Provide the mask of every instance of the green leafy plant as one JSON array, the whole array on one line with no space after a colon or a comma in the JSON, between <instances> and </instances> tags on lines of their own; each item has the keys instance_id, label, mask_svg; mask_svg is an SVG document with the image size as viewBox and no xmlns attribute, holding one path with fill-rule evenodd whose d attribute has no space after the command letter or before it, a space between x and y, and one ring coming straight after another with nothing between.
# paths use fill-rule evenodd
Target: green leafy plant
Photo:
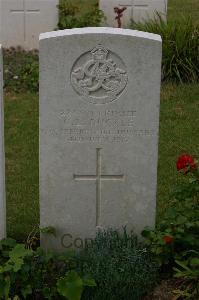
<instances>
[{"instance_id":1,"label":"green leafy plant","mask_svg":"<svg viewBox=\"0 0 199 300\"><path fill-rule=\"evenodd\" d=\"M28 294L31 294L32 290L30 286L25 279L27 272L26 259L32 257L32 251L24 248L26 247L22 244L17 244L14 240L8 239L10 240L4 240L0 242L0 248L2 253L0 269L0 299L8 299L10 295L12 287L13 282L18 283L17 277L17 273L21 275L21 281L24 283L21 286L21 294L25 299ZM13 295L13 297L15 296L17 295Z\"/></svg>"},{"instance_id":2,"label":"green leafy plant","mask_svg":"<svg viewBox=\"0 0 199 300\"><path fill-rule=\"evenodd\" d=\"M62 278L58 280L57 285L59 294L63 296L69 300L80 300L85 286L95 287L96 285L95 281L92 279L85 278L82 279L75 271L71 271L71 272L66 273L65 277Z\"/></svg>"},{"instance_id":3,"label":"green leafy plant","mask_svg":"<svg viewBox=\"0 0 199 300\"><path fill-rule=\"evenodd\" d=\"M130 28L153 33L161 35L163 42L163 51L162 70L162 74L163 80L170 81L174 81L182 83L185 82L198 82L199 76L198 46L199 42L199 25L194 23L191 17L185 17L166 23L158 13L156 19L147 22L143 24L141 23L132 23Z\"/></svg>"},{"instance_id":4,"label":"green leafy plant","mask_svg":"<svg viewBox=\"0 0 199 300\"><path fill-rule=\"evenodd\" d=\"M182 297L185 299L192 299L195 298L196 300L199 294L199 252L197 251L188 251L184 253L184 259L185 260L181 261L176 260L176 267L174 267L175 275L176 278L178 278L182 279L181 285L181 289L174 290L174 293L180 297Z\"/></svg>"},{"instance_id":5,"label":"green leafy plant","mask_svg":"<svg viewBox=\"0 0 199 300\"><path fill-rule=\"evenodd\" d=\"M58 28L61 29L67 29L78 27L78 28L83 27L90 27L88 26L94 27L99 26L104 17L103 12L99 10L97 6L91 6L86 8L88 9L83 9L80 1L80 3L68 0L61 0L58 6L59 12L59 17Z\"/></svg>"},{"instance_id":6,"label":"green leafy plant","mask_svg":"<svg viewBox=\"0 0 199 300\"><path fill-rule=\"evenodd\" d=\"M172 196L173 198L172 207L168 209L163 220L160 223L155 230L147 228L141 233L146 239L146 244L150 246L151 252L155 254L160 266L164 269L166 267L171 270L173 269L175 276L182 279L182 286L183 284L182 294L186 291L186 295L196 293L199 297L198 288L199 277L198 268L199 231L199 223L198 219L199 213L199 169L197 160L188 154L181 155L176 163L177 170L182 172L186 176L191 175L188 177L188 183L185 183L177 187L173 190ZM184 288L186 282L188 283L188 287Z\"/></svg>"},{"instance_id":7,"label":"green leafy plant","mask_svg":"<svg viewBox=\"0 0 199 300\"><path fill-rule=\"evenodd\" d=\"M100 231L92 242L87 244L84 250L78 251L71 250L60 254L51 252L47 252L40 248L34 250L26 248L24 244L18 244L14 239L5 239L0 242L0 299L44 299L93 300L102 300L109 299L114 300L139 299L153 287L157 278L157 265L153 258L144 246L138 242L136 236L125 231L119 233L110 229L106 231Z\"/></svg>"},{"instance_id":8,"label":"green leafy plant","mask_svg":"<svg viewBox=\"0 0 199 300\"><path fill-rule=\"evenodd\" d=\"M39 71L38 52L37 50L31 51L26 51L20 48L11 48L9 49L4 49L4 86L6 91L13 91L18 93L24 91L37 92L39 87Z\"/></svg>"},{"instance_id":9,"label":"green leafy plant","mask_svg":"<svg viewBox=\"0 0 199 300\"><path fill-rule=\"evenodd\" d=\"M94 287L96 282L85 273L82 278L75 272L77 256L74 252L68 252L60 255L50 252L46 252L40 248L38 248L34 251L30 249L26 249L25 245L21 244L17 244L15 240L9 239L5 239L0 242L0 299L32 299L32 295L36 299L59 299L62 295L65 299L72 300L76 300L81 299L81 297L84 287Z\"/></svg>"}]
</instances>

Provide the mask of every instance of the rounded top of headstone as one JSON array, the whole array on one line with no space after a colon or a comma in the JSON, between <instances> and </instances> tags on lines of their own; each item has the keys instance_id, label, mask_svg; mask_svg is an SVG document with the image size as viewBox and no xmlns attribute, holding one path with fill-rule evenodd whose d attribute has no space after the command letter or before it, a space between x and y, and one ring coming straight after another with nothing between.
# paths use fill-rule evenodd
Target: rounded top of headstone
<instances>
[{"instance_id":1,"label":"rounded top of headstone","mask_svg":"<svg viewBox=\"0 0 199 300\"><path fill-rule=\"evenodd\" d=\"M39 40L43 40L45 39L61 37L73 35L92 34L104 34L121 35L135 37L147 39L161 42L162 40L160 35L155 34L136 30L118 28L104 27L87 27L83 28L76 28L63 30L48 32L40 34Z\"/></svg>"}]
</instances>

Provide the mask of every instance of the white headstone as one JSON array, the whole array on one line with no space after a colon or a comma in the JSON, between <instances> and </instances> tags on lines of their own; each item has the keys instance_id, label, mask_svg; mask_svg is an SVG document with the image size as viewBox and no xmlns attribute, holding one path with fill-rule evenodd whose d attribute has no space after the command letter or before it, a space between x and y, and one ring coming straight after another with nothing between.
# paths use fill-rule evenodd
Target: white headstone
<instances>
[{"instance_id":1,"label":"white headstone","mask_svg":"<svg viewBox=\"0 0 199 300\"><path fill-rule=\"evenodd\" d=\"M3 66L2 49L0 44L0 240L6 237L6 214L5 193L5 168L4 139L4 121L3 100Z\"/></svg>"},{"instance_id":2,"label":"white headstone","mask_svg":"<svg viewBox=\"0 0 199 300\"><path fill-rule=\"evenodd\" d=\"M0 41L5 48L12 47L20 46L27 50L34 49L38 48L39 44L39 34L43 32L54 30L56 28L58 20L58 10L57 8L58 0L0 0Z\"/></svg>"},{"instance_id":3,"label":"white headstone","mask_svg":"<svg viewBox=\"0 0 199 300\"><path fill-rule=\"evenodd\" d=\"M151 226L155 225L156 201L156 187L158 148L159 111L161 64L161 38L157 35L131 30L108 28L84 28L45 33L40 36L40 204L41 228L52 226L57 230L57 237L42 235L42 245L50 248L57 249L82 246L85 240L94 237L96 229L110 227L120 229L123 225L139 234L146 225Z\"/></svg>"},{"instance_id":4,"label":"white headstone","mask_svg":"<svg viewBox=\"0 0 199 300\"><path fill-rule=\"evenodd\" d=\"M131 20L135 22L144 22L150 19L155 19L153 18L157 17L157 13L161 16L163 20L166 20L167 14L167 0L100 0L99 3L99 7L104 13L106 17L106 20L105 20L103 25L113 27L118 27L117 21L115 19L116 15L114 11L114 7L116 7L121 8L126 7L126 9L123 13L122 22L122 27L127 28L128 28L131 23Z\"/></svg>"}]
</instances>

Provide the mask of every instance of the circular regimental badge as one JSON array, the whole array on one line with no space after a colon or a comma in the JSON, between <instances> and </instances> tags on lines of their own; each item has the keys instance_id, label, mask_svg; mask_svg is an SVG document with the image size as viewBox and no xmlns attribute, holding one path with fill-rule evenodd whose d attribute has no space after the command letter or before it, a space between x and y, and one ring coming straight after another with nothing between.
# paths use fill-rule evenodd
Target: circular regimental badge
<instances>
[{"instance_id":1,"label":"circular regimental badge","mask_svg":"<svg viewBox=\"0 0 199 300\"><path fill-rule=\"evenodd\" d=\"M71 83L75 91L85 100L90 103L97 104L106 104L111 102L117 99L121 94L127 85L128 77L125 64L120 57L111 51L107 49L100 44L91 51L86 52L77 59L72 68L71 73Z\"/></svg>"}]
</instances>

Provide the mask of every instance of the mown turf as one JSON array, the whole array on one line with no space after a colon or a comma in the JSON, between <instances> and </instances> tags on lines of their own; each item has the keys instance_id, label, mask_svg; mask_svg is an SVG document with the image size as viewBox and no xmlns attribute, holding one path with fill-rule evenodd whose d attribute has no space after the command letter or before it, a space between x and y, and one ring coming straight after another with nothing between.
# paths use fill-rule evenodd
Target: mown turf
<instances>
[{"instance_id":1,"label":"mown turf","mask_svg":"<svg viewBox=\"0 0 199 300\"><path fill-rule=\"evenodd\" d=\"M194 22L199 23L199 1L197 0L169 0L168 3L168 21L174 20L178 18L178 19L183 17L181 16L190 16L193 18Z\"/></svg>"},{"instance_id":2,"label":"mown turf","mask_svg":"<svg viewBox=\"0 0 199 300\"><path fill-rule=\"evenodd\" d=\"M8 235L16 238L23 239L39 222L39 211L38 204L39 200L38 169L38 95L28 93L26 94L13 95L9 94L5 96L5 130L6 152L7 203L8 227ZM159 157L158 180L158 206L157 215L159 220L166 207L170 204L168 194L172 186L178 181L182 179L176 170L175 163L177 156L184 152L188 152L199 157L199 100L199 87L197 84L176 86L171 84L163 85L161 96L161 111L160 134Z\"/></svg>"},{"instance_id":3,"label":"mown turf","mask_svg":"<svg viewBox=\"0 0 199 300\"><path fill-rule=\"evenodd\" d=\"M18 95L10 94L5 96L5 126L6 172L7 213L7 223L8 235L22 240L38 222L39 218L39 214L38 175L38 152L39 148L38 141L38 96L33 94L28 93Z\"/></svg>"}]
</instances>

